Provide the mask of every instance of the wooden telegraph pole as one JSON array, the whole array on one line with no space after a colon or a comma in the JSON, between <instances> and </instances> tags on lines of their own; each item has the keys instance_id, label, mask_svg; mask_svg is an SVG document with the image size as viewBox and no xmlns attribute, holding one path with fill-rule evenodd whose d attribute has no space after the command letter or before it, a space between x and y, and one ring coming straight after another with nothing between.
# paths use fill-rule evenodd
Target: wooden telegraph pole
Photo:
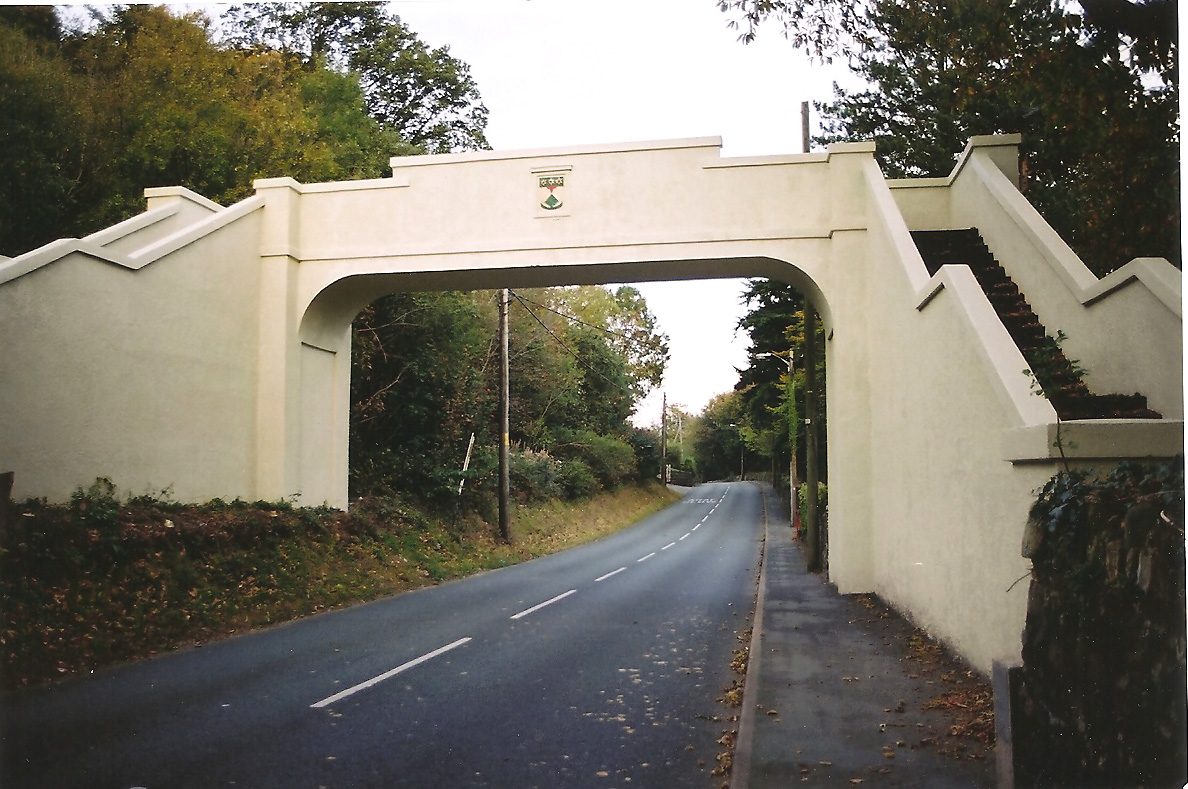
<instances>
[{"instance_id":1,"label":"wooden telegraph pole","mask_svg":"<svg viewBox=\"0 0 1188 789\"><path fill-rule=\"evenodd\" d=\"M509 353L509 339L508 316L510 296L508 288L502 288L499 293L500 374L500 394L499 401L500 419L499 486L498 503L500 536L506 542L511 543L510 512L510 467L509 462L510 440Z\"/></svg>"}]
</instances>

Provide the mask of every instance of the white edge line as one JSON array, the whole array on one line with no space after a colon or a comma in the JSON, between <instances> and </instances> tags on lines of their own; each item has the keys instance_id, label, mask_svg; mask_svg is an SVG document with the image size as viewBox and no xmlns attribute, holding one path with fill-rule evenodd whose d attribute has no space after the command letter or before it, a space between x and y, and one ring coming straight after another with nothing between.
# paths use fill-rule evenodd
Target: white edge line
<instances>
[{"instance_id":1,"label":"white edge line","mask_svg":"<svg viewBox=\"0 0 1188 789\"><path fill-rule=\"evenodd\" d=\"M599 582L607 579L613 576L626 570L626 567L621 567L616 570L605 574L595 579L595 582Z\"/></svg>"},{"instance_id":2,"label":"white edge line","mask_svg":"<svg viewBox=\"0 0 1188 789\"><path fill-rule=\"evenodd\" d=\"M651 558L656 555L656 552L652 552L636 560L638 564L638 562L642 562L646 560Z\"/></svg>"},{"instance_id":3,"label":"white edge line","mask_svg":"<svg viewBox=\"0 0 1188 789\"><path fill-rule=\"evenodd\" d=\"M407 662L371 679L335 694L311 705L311 708L323 708L357 692L371 687L381 682L466 643L470 641L471 637L465 637L445 646Z\"/></svg>"},{"instance_id":4,"label":"white edge line","mask_svg":"<svg viewBox=\"0 0 1188 789\"><path fill-rule=\"evenodd\" d=\"M577 589L572 589L520 612L509 617L514 620L528 615L549 605L576 593Z\"/></svg>"},{"instance_id":5,"label":"white edge line","mask_svg":"<svg viewBox=\"0 0 1188 789\"><path fill-rule=\"evenodd\" d=\"M670 543L664 546L661 550L667 550L672 547L676 546L676 542L670 542Z\"/></svg>"}]
</instances>

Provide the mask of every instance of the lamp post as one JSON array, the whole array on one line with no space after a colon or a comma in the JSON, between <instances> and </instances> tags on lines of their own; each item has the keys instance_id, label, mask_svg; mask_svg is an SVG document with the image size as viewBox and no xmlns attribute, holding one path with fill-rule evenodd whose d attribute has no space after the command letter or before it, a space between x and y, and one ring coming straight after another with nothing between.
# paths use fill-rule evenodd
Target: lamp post
<instances>
[{"instance_id":1,"label":"lamp post","mask_svg":"<svg viewBox=\"0 0 1188 789\"><path fill-rule=\"evenodd\" d=\"M789 439L790 449L789 472L790 510L790 526L795 532L797 507L796 492L796 432L793 428L792 419L794 409L789 415ZM789 348L786 359L776 352L767 352L759 354L756 358L777 358L786 361L788 368L788 398L795 398L795 393L793 379L794 368L793 363L793 351Z\"/></svg>"}]
</instances>

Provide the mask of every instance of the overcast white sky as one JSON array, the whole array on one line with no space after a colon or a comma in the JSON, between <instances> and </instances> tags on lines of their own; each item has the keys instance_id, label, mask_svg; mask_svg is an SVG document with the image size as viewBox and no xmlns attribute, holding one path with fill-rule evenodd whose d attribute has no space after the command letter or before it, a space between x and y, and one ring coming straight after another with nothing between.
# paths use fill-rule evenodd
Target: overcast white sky
<instances>
[{"instance_id":1,"label":"overcast white sky","mask_svg":"<svg viewBox=\"0 0 1188 789\"><path fill-rule=\"evenodd\" d=\"M848 83L844 69L812 65L772 27L750 45L742 45L713 0L397 0L390 6L428 45L448 45L453 56L469 64L490 116L486 135L493 148L501 150L712 136L722 136L724 157L800 152L800 102L832 98L832 80ZM697 414L713 395L732 389L745 359L746 336L735 337L743 280L638 284L671 344L671 360L664 385L669 401ZM658 390L643 403L635 420L642 425L659 424L660 394Z\"/></svg>"}]
</instances>

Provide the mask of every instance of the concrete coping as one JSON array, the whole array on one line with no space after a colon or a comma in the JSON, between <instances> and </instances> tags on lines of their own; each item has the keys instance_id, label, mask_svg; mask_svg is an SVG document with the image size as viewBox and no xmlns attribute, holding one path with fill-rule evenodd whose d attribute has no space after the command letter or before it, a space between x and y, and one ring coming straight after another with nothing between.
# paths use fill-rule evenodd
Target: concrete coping
<instances>
[{"instance_id":1,"label":"concrete coping","mask_svg":"<svg viewBox=\"0 0 1188 789\"><path fill-rule=\"evenodd\" d=\"M1003 437L1003 457L1012 463L1051 462L1062 458L1057 439L1063 445L1064 457L1078 461L1114 461L1152 458L1167 459L1184 452L1184 420L1156 419L1102 419L1097 420L1073 420L1026 426L1005 431Z\"/></svg>"},{"instance_id":2,"label":"concrete coping","mask_svg":"<svg viewBox=\"0 0 1188 789\"><path fill-rule=\"evenodd\" d=\"M1022 141L1022 134L977 135L970 138L961 154L957 157L955 165L948 176L921 178L887 179L887 186L891 189L950 187L969 163L974 153L980 149L1005 148L1018 148Z\"/></svg>"},{"instance_id":3,"label":"concrete coping","mask_svg":"<svg viewBox=\"0 0 1188 789\"><path fill-rule=\"evenodd\" d=\"M360 191L408 187L410 183L406 177L392 177L351 181L326 182L310 184L303 184L290 176L257 179L252 182L257 194L263 190L287 189L299 195L318 193Z\"/></svg>"},{"instance_id":4,"label":"concrete coping","mask_svg":"<svg viewBox=\"0 0 1188 789\"><path fill-rule=\"evenodd\" d=\"M503 151L498 150L473 151L454 153L417 155L391 158L390 165L394 170L406 168L465 162L478 162L616 153L627 153L698 148L722 148L722 138L718 136L652 141L584 145Z\"/></svg>"}]
</instances>

